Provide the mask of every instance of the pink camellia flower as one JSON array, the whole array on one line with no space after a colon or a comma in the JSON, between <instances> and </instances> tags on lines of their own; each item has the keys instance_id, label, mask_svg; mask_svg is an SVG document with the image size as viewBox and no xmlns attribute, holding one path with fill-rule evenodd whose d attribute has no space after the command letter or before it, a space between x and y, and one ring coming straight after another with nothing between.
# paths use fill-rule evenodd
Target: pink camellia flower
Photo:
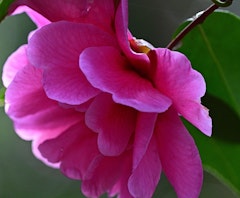
<instances>
[{"instance_id":1,"label":"pink camellia flower","mask_svg":"<svg viewBox=\"0 0 240 198\"><path fill-rule=\"evenodd\" d=\"M28 6L27 12L39 27L30 35L28 44L21 47L11 55L5 64L3 74L3 82L7 88L6 97L6 111L14 123L15 129L19 136L26 140L33 140L33 153L41 160L47 164L60 169L69 178L81 180L81 190L88 197L98 197L105 192L110 197L117 196L121 198L150 198L153 194L163 171L174 188L179 198L198 198L202 186L203 172L200 157L194 141L178 117L182 116L207 135L211 136L211 119L208 115L208 110L202 106L200 100L205 92L205 83L201 74L192 69L190 62L183 54L163 48L155 48L143 40L136 40L127 29L127 0L116 1L110 0L73 0L69 1L55 0L20 0L14 2L11 12L20 5Z\"/></svg>"}]
</instances>

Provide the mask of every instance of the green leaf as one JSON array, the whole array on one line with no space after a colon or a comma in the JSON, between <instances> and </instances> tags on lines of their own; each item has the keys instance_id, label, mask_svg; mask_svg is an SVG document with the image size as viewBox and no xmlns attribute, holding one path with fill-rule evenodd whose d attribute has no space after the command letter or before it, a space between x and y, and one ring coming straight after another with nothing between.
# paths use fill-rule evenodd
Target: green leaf
<instances>
[{"instance_id":1,"label":"green leaf","mask_svg":"<svg viewBox=\"0 0 240 198\"><path fill-rule=\"evenodd\" d=\"M240 48L240 18L229 12L220 11L212 14L203 24L199 25L188 34L182 41L182 47L178 50L185 54L191 60L193 67L202 73L207 83L207 91L215 97L220 98L232 107L240 117L240 66L239 62Z\"/></svg>"},{"instance_id":2,"label":"green leaf","mask_svg":"<svg viewBox=\"0 0 240 198\"><path fill-rule=\"evenodd\" d=\"M182 45L178 50L182 52L191 60L193 67L202 73L206 81L208 95L204 98L204 103L210 110L210 114L213 119L213 136L210 138L205 136L191 125L187 123L186 125L193 136L199 149L205 170L213 174L240 196L240 164L239 160L240 152L240 70L240 18L231 13L223 11L218 11L209 16L203 24L199 25L188 34L182 41ZM178 32L190 22L188 21L179 27Z\"/></svg>"},{"instance_id":3,"label":"green leaf","mask_svg":"<svg viewBox=\"0 0 240 198\"><path fill-rule=\"evenodd\" d=\"M0 107L3 107L4 105L5 89L3 86L1 89L0 87Z\"/></svg>"},{"instance_id":4,"label":"green leaf","mask_svg":"<svg viewBox=\"0 0 240 198\"><path fill-rule=\"evenodd\" d=\"M213 96L207 94L204 98L203 103L210 108L211 112L211 116L213 120L213 136L210 138L206 136L199 131L194 127L188 123L185 124L191 133L194 138L199 150L203 164L205 170L206 170L215 176L221 181L226 184L229 188L240 196L240 176L239 161L238 159L240 155L240 120L238 116L227 104Z\"/></svg>"},{"instance_id":5,"label":"green leaf","mask_svg":"<svg viewBox=\"0 0 240 198\"><path fill-rule=\"evenodd\" d=\"M0 0L0 23L2 21L7 14L8 13L8 9L11 4L14 0Z\"/></svg>"}]
</instances>

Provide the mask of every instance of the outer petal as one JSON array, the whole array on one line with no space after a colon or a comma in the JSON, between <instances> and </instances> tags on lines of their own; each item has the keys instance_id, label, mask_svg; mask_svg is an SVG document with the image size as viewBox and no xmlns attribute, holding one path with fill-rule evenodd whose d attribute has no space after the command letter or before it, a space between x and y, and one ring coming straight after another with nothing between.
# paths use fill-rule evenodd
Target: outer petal
<instances>
[{"instance_id":1,"label":"outer petal","mask_svg":"<svg viewBox=\"0 0 240 198\"><path fill-rule=\"evenodd\" d=\"M88 197L98 198L101 195L106 192L113 188L113 187L120 177L124 177L126 173L124 171L125 155L122 155L118 157L105 157L101 156L95 159L89 167L89 169L82 182L82 192Z\"/></svg>"},{"instance_id":2,"label":"outer petal","mask_svg":"<svg viewBox=\"0 0 240 198\"><path fill-rule=\"evenodd\" d=\"M87 128L84 123L84 120L80 120L80 121L71 127L66 130L59 136L53 139L47 140L40 145L39 149L43 157L47 158L51 163L55 163L60 162L60 167L63 173L67 176L73 179L83 179L89 168L92 162L96 157L100 156L97 146L97 135Z\"/></svg>"},{"instance_id":3,"label":"outer petal","mask_svg":"<svg viewBox=\"0 0 240 198\"><path fill-rule=\"evenodd\" d=\"M116 194L118 198L133 198L129 191L128 184L129 177L130 177L132 173L132 168L131 170L132 164L132 154L127 152L125 160L122 162L120 163L124 166L123 167L122 173L120 178L113 188L111 190L109 193L110 196L114 197Z\"/></svg>"},{"instance_id":4,"label":"outer petal","mask_svg":"<svg viewBox=\"0 0 240 198\"><path fill-rule=\"evenodd\" d=\"M147 74L150 69L150 62L148 56L144 53L138 53L133 51L130 46L130 42L129 41L133 38L131 34L128 29L128 1L126 0L121 0L118 7L116 12L115 23L116 34L118 39L119 45L120 45L122 50L129 60L137 70L142 72L143 73Z\"/></svg>"},{"instance_id":5,"label":"outer petal","mask_svg":"<svg viewBox=\"0 0 240 198\"><path fill-rule=\"evenodd\" d=\"M133 70L129 64L116 48L112 47L93 47L85 50L80 56L80 67L90 83L95 87L105 92L111 93L113 96L113 100L118 103L132 107L140 111L147 112L162 112L168 109L171 104L171 101L152 86L151 82L145 79L135 72Z\"/></svg>"},{"instance_id":6,"label":"outer petal","mask_svg":"<svg viewBox=\"0 0 240 198\"><path fill-rule=\"evenodd\" d=\"M145 113L139 112L138 114L136 128L135 136L134 140L133 157L133 169L137 168L137 167L145 154L147 150L153 134L156 120L158 114L154 113Z\"/></svg>"},{"instance_id":7,"label":"outer petal","mask_svg":"<svg viewBox=\"0 0 240 198\"><path fill-rule=\"evenodd\" d=\"M133 172L130 178L129 179L128 185L130 193L134 196L132 197L141 198L151 198L154 192L160 178L161 170L161 165L158 154L157 149L157 145L155 139L152 139L151 143L150 143L146 152L144 156L138 166Z\"/></svg>"},{"instance_id":8,"label":"outer petal","mask_svg":"<svg viewBox=\"0 0 240 198\"><path fill-rule=\"evenodd\" d=\"M43 133L48 133L49 138L54 136L60 132L78 121L80 113L75 113L75 111L71 109L66 110L60 107L57 102L48 99L45 94L41 86L41 78L42 72L39 70L29 65L18 72L16 76L11 84L7 90L6 95L6 110L8 115L13 119L15 126L16 130L23 139L29 140L39 136Z\"/></svg>"},{"instance_id":9,"label":"outer petal","mask_svg":"<svg viewBox=\"0 0 240 198\"><path fill-rule=\"evenodd\" d=\"M50 139L56 137L69 127L73 125L81 120L82 114L72 109L64 109L59 106L58 103L47 98L41 84L42 76L42 72L29 64L17 73L14 79L7 89L6 94L5 103L6 101L6 112L13 121L15 129L18 135L22 138L26 140L34 140L32 145L35 156L49 165L55 167L59 165L53 164L46 161L39 152L37 148L39 144L40 144L47 139Z\"/></svg>"},{"instance_id":10,"label":"outer petal","mask_svg":"<svg viewBox=\"0 0 240 198\"><path fill-rule=\"evenodd\" d=\"M28 63L27 57L26 54L26 45L23 45L20 47L8 58L3 67L3 72L2 77L3 83L5 87L8 87L10 83L11 83L15 76L17 72L27 65Z\"/></svg>"},{"instance_id":11,"label":"outer petal","mask_svg":"<svg viewBox=\"0 0 240 198\"><path fill-rule=\"evenodd\" d=\"M211 119L208 114L208 110L201 105L200 99L205 93L206 87L204 79L200 73L192 69L191 64L187 58L181 53L159 48L155 50L150 53L150 57L152 64L156 69L154 77L154 81L157 88L163 93L172 99L174 107L176 108L178 112L203 132L207 135L211 136L212 124Z\"/></svg>"},{"instance_id":12,"label":"outer petal","mask_svg":"<svg viewBox=\"0 0 240 198\"><path fill-rule=\"evenodd\" d=\"M115 45L115 41L113 37L92 25L72 23L68 22L58 22L42 28L33 35L29 42L28 53L29 61L35 66L44 69L44 77L43 81L45 90L48 96L49 97L60 102L73 105L77 105L82 103L97 95L100 91L91 86L79 68L79 54L86 48L92 46Z\"/></svg>"},{"instance_id":13,"label":"outer petal","mask_svg":"<svg viewBox=\"0 0 240 198\"><path fill-rule=\"evenodd\" d=\"M102 94L96 97L96 98L89 108L86 113L86 125L94 131L99 133L98 138L98 143L99 149L102 154L106 156L114 156L119 155L126 150L129 143L130 138L135 130L136 121L136 117L137 113L134 109L114 103L110 95L106 94Z\"/></svg>"},{"instance_id":14,"label":"outer petal","mask_svg":"<svg viewBox=\"0 0 240 198\"><path fill-rule=\"evenodd\" d=\"M13 15L18 14L22 14L20 13L26 12L26 13L31 19L38 27L39 28L46 25L50 23L50 21L45 18L37 12L33 10L26 6L21 6L19 7L12 13Z\"/></svg>"},{"instance_id":15,"label":"outer petal","mask_svg":"<svg viewBox=\"0 0 240 198\"><path fill-rule=\"evenodd\" d=\"M42 15L49 20L53 22L62 20L69 21L77 22L94 24L101 27L107 31L112 31L111 26L112 21L113 23L115 9L113 0L93 0L95 1L89 0L50 0L52 1L46 0L16 0L12 5L10 12L20 5L25 5L31 8Z\"/></svg>"},{"instance_id":16,"label":"outer petal","mask_svg":"<svg viewBox=\"0 0 240 198\"><path fill-rule=\"evenodd\" d=\"M172 184L179 198L198 198L201 189L203 177L203 171L200 157L196 146L193 139L184 126L178 116L176 111L172 108L166 112L159 115L156 125L155 133L157 136L159 149L159 153L162 166L163 170L171 184Z\"/></svg>"}]
</instances>

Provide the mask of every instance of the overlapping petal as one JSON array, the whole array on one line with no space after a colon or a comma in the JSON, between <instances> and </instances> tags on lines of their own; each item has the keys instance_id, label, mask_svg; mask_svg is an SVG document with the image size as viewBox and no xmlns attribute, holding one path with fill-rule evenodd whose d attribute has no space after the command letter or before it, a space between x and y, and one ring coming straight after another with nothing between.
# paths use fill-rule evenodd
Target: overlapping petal
<instances>
[{"instance_id":1,"label":"overlapping petal","mask_svg":"<svg viewBox=\"0 0 240 198\"><path fill-rule=\"evenodd\" d=\"M17 72L27 65L28 63L27 57L26 54L26 45L22 45L24 46L19 47L16 51L9 56L3 67L3 69L2 80L5 87L8 87L10 83L11 83L15 76Z\"/></svg>"},{"instance_id":2,"label":"overlapping petal","mask_svg":"<svg viewBox=\"0 0 240 198\"><path fill-rule=\"evenodd\" d=\"M39 147L41 153L49 162L54 163L60 163L60 167L63 173L67 176L74 179L83 179L85 174L93 160L100 155L96 144L97 140L97 135L87 128L84 122L83 116L78 122L65 130L57 137L46 141L42 143Z\"/></svg>"},{"instance_id":3,"label":"overlapping petal","mask_svg":"<svg viewBox=\"0 0 240 198\"><path fill-rule=\"evenodd\" d=\"M116 34L119 44L123 52L128 58L128 59L132 64L133 67L143 73L147 73L150 68L150 62L148 57L147 54L143 53L134 52L134 50L132 50L129 41L134 38L133 37L128 29L128 1L126 0L121 0L117 9L116 14L115 22Z\"/></svg>"},{"instance_id":4,"label":"overlapping petal","mask_svg":"<svg viewBox=\"0 0 240 198\"><path fill-rule=\"evenodd\" d=\"M115 47L116 43L115 38L94 26L89 24L79 24L67 22L58 22L44 27L35 33L29 41L28 52L29 61L36 67L43 69L43 85L47 95L50 98L66 104L77 105L85 102L91 98L97 95L100 91L92 86L87 80L79 68L79 56L84 49L93 46L114 45Z\"/></svg>"},{"instance_id":5,"label":"overlapping petal","mask_svg":"<svg viewBox=\"0 0 240 198\"><path fill-rule=\"evenodd\" d=\"M24 13L25 12L37 26L39 28L44 26L50 23L50 21L37 12L26 6L19 6L12 14L12 15Z\"/></svg>"},{"instance_id":6,"label":"overlapping petal","mask_svg":"<svg viewBox=\"0 0 240 198\"><path fill-rule=\"evenodd\" d=\"M137 167L141 161L147 150L150 142L152 138L154 130L155 124L157 117L158 114L156 113L148 113L138 112L138 114L136 126L134 141L133 156L133 169L137 168Z\"/></svg>"},{"instance_id":7,"label":"overlapping petal","mask_svg":"<svg viewBox=\"0 0 240 198\"><path fill-rule=\"evenodd\" d=\"M111 95L107 94L102 94L97 96L89 108L86 113L86 123L89 128L98 133L99 133L98 138L98 146L101 153L106 156L115 156L119 155L126 150L129 143L130 139L133 134L135 130L136 121L137 113L135 110L119 104L117 104L112 100Z\"/></svg>"},{"instance_id":8,"label":"overlapping petal","mask_svg":"<svg viewBox=\"0 0 240 198\"><path fill-rule=\"evenodd\" d=\"M157 88L163 93L167 96L172 99L174 107L178 110L177 111L204 133L210 136L211 134L212 124L211 119L208 114L208 110L201 105L201 98L205 93L206 87L205 82L201 74L195 70L192 69L190 61L181 53L168 50L168 49L159 48L152 51L150 55L149 55L153 66L157 67L156 68L154 76L154 82Z\"/></svg>"},{"instance_id":9,"label":"overlapping petal","mask_svg":"<svg viewBox=\"0 0 240 198\"><path fill-rule=\"evenodd\" d=\"M85 177L82 182L81 188L83 192L86 196L91 197L97 198L104 193L109 191L119 179L119 177L123 177L125 173L123 170L125 160L124 159L125 155L121 155L117 157L108 157L100 156L94 160L93 161L89 168L88 172L86 173Z\"/></svg>"},{"instance_id":10,"label":"overlapping petal","mask_svg":"<svg viewBox=\"0 0 240 198\"><path fill-rule=\"evenodd\" d=\"M8 88L6 92L6 98L5 100L7 109L6 110L15 123L15 128L18 133L21 137L25 139L30 140L36 137L40 136L45 133L47 134L49 138L53 137L60 133L63 130L75 123L79 120L79 113L76 113L74 110L70 109L67 110L60 107L57 102L50 100L47 97L42 87L41 81L42 77L41 75L42 73L40 70L35 68L30 65L28 65L20 70L17 74L12 82Z\"/></svg>"},{"instance_id":11,"label":"overlapping petal","mask_svg":"<svg viewBox=\"0 0 240 198\"><path fill-rule=\"evenodd\" d=\"M129 190L133 197L146 198L151 198L154 192L160 178L161 170L161 163L158 155L157 146L155 139L153 138L149 144L148 148L146 152L138 165L133 171L132 175L130 176L128 184Z\"/></svg>"},{"instance_id":12,"label":"overlapping petal","mask_svg":"<svg viewBox=\"0 0 240 198\"><path fill-rule=\"evenodd\" d=\"M80 57L80 67L83 72L90 83L95 87L105 92L111 93L113 96L113 100L118 103L132 107L140 111L147 112L162 112L169 108L171 104L171 100L162 94L156 89L153 86L149 81L139 75L141 74L136 73L126 60L120 53L116 48L110 47L94 47L84 50Z\"/></svg>"},{"instance_id":13,"label":"overlapping petal","mask_svg":"<svg viewBox=\"0 0 240 198\"><path fill-rule=\"evenodd\" d=\"M173 186L179 198L196 198L199 196L202 184L203 176L203 171L200 157L197 148L193 139L182 123L178 116L176 111L172 108L163 114L159 114L155 130L157 138L158 144L158 149L162 166L162 168L168 179Z\"/></svg>"},{"instance_id":14,"label":"overlapping petal","mask_svg":"<svg viewBox=\"0 0 240 198\"><path fill-rule=\"evenodd\" d=\"M113 23L115 10L114 1L112 0L93 0L95 1L89 0L44 0L38 1L40 0L17 0L12 4L10 12L14 11L17 7L21 5L25 5L29 7L39 13L50 21L53 22L65 20L65 21L69 21L81 23L93 24L103 29L108 32L113 32L111 24Z\"/></svg>"}]
</instances>

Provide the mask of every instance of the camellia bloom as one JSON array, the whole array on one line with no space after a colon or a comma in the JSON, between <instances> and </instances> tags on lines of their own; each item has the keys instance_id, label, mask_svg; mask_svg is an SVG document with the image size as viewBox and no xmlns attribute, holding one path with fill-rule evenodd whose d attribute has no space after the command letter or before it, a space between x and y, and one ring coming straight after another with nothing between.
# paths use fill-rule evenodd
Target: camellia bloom
<instances>
[{"instance_id":1,"label":"camellia bloom","mask_svg":"<svg viewBox=\"0 0 240 198\"><path fill-rule=\"evenodd\" d=\"M3 83L7 87L6 98L6 111L14 123L15 129L19 136L26 140L33 140L33 152L40 160L53 167L60 168L63 173L70 178L81 180L81 190L88 197L97 197L106 192L111 197L117 195L121 198L135 197L140 198L150 198L153 194L163 171L174 188L179 198L198 198L202 186L203 172L200 157L194 141L178 117L182 116L207 135L211 136L211 119L208 115L208 110L202 106L200 100L205 92L205 82L200 73L192 69L190 62L183 54L163 48L155 48L143 40L136 40L127 29L127 1L99 0L92 1L86 0L73 0L69 1L55 0L50 1L20 0L13 4L12 11L21 4L29 7L19 7L20 11L24 9L39 27L30 35L28 44L21 47L11 55L5 64L3 74Z\"/></svg>"}]
</instances>

